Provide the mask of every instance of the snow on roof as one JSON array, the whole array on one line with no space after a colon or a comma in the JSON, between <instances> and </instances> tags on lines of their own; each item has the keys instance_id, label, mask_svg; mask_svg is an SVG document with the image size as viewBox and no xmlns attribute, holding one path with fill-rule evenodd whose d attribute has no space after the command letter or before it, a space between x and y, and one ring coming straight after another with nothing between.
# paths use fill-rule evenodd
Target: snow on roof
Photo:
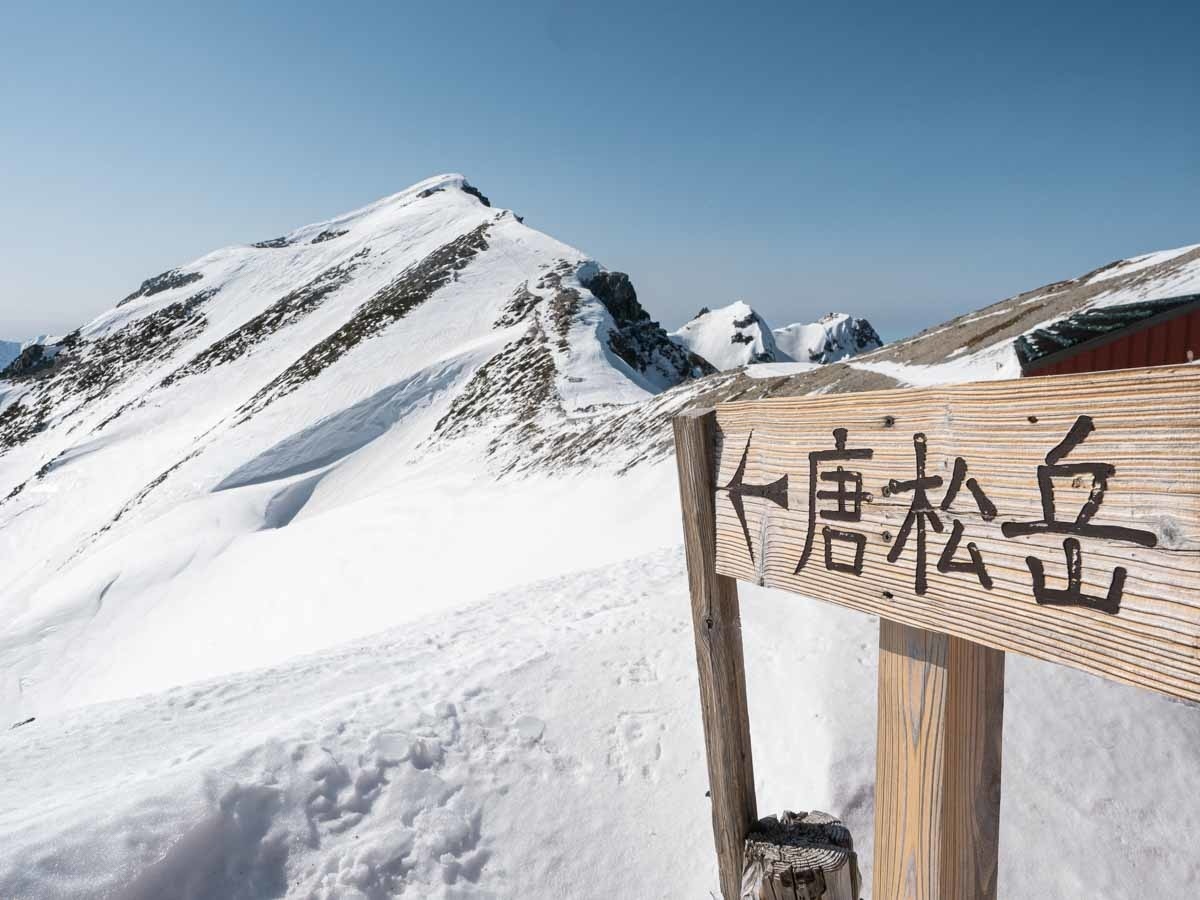
<instances>
[{"instance_id":1,"label":"snow on roof","mask_svg":"<svg viewBox=\"0 0 1200 900\"><path fill-rule=\"evenodd\" d=\"M1050 356L1114 334L1150 320L1179 313L1185 308L1200 304L1200 293L1131 303L1116 306L1099 306L1085 309L1019 337L1016 342L1016 350L1023 369Z\"/></svg>"}]
</instances>

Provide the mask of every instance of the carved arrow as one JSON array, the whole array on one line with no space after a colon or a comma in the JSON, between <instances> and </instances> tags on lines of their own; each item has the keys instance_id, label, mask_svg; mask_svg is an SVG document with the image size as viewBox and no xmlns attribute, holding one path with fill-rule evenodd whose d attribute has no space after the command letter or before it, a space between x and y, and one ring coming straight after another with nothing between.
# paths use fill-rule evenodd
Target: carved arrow
<instances>
[{"instance_id":1,"label":"carved arrow","mask_svg":"<svg viewBox=\"0 0 1200 900\"><path fill-rule=\"evenodd\" d=\"M768 484L745 484L744 478L753 431L749 436L737 469L728 484L718 489L727 492L742 527L751 561L755 561L750 532L747 523L744 506L744 497L757 497L765 499L784 509L788 509L788 475L784 475L775 481Z\"/></svg>"}]
</instances>

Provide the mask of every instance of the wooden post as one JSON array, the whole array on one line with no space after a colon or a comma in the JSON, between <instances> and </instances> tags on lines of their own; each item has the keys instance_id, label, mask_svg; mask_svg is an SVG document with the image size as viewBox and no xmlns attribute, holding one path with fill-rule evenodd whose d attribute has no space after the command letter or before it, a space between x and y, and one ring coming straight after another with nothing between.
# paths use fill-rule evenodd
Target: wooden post
<instances>
[{"instance_id":1,"label":"wooden post","mask_svg":"<svg viewBox=\"0 0 1200 900\"><path fill-rule=\"evenodd\" d=\"M874 896L891 900L995 900L997 879L1004 665L1004 653L965 640L881 619L880 638L874 879Z\"/></svg>"},{"instance_id":2,"label":"wooden post","mask_svg":"<svg viewBox=\"0 0 1200 900\"><path fill-rule=\"evenodd\" d=\"M715 416L710 410L676 416L673 423L680 486L685 548L690 590L715 839L722 893L725 900L737 900L741 895L743 842L757 818L738 596L735 580L715 572Z\"/></svg>"},{"instance_id":3,"label":"wooden post","mask_svg":"<svg viewBox=\"0 0 1200 900\"><path fill-rule=\"evenodd\" d=\"M786 812L780 817L770 816L759 821L746 841L742 894L742 900L858 900L861 878L850 832L838 819L824 812L795 813Z\"/></svg>"}]
</instances>

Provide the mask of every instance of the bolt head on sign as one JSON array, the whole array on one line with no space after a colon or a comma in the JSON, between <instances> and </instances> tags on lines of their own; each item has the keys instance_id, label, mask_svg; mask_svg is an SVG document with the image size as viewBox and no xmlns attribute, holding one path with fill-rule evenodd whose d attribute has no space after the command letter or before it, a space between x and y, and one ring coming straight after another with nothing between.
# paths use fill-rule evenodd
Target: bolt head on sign
<instances>
[{"instance_id":1,"label":"bolt head on sign","mask_svg":"<svg viewBox=\"0 0 1200 900\"><path fill-rule=\"evenodd\" d=\"M1047 659L1177 696L1200 700L1200 370L1185 366L807 398L786 398L727 403L717 407L716 565L718 573L848 606L1001 649Z\"/></svg>"}]
</instances>

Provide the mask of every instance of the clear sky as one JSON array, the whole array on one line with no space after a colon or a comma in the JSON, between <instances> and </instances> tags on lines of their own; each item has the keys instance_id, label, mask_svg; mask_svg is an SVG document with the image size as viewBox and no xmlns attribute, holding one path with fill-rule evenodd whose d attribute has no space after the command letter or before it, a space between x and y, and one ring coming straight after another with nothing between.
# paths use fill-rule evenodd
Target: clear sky
<instances>
[{"instance_id":1,"label":"clear sky","mask_svg":"<svg viewBox=\"0 0 1200 900\"><path fill-rule=\"evenodd\" d=\"M491 2L323 3L5 3L0 27L0 337L69 330L116 302L144 278L225 245L263 239L355 207L437 172L462 171L499 205L631 277L652 314L674 328L699 308L745 298L776 326L839 309L867 316L892 339L989 301L1140 252L1200 241L1200 3L815 3Z\"/></svg>"}]
</instances>

